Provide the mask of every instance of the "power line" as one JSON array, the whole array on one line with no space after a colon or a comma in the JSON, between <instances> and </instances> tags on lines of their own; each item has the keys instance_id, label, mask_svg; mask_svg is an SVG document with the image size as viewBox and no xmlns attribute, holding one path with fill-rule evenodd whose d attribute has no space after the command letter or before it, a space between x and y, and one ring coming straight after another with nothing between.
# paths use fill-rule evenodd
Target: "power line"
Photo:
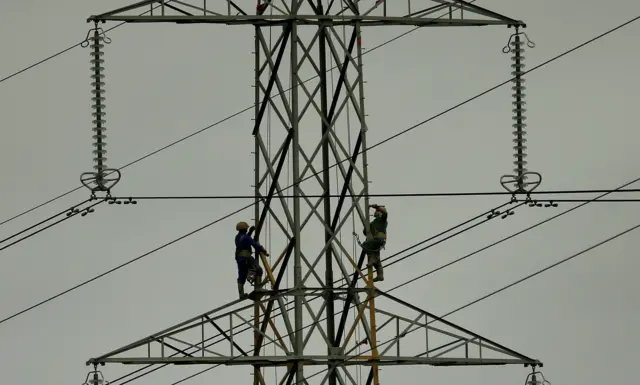
<instances>
[{"instance_id":1,"label":"power line","mask_svg":"<svg viewBox=\"0 0 640 385\"><path fill-rule=\"evenodd\" d=\"M392 291L423 278L452 265L460 262L488 249L542 225L559 217L567 214L585 205L596 201L605 196L613 193L617 191L624 191L624 188L640 180L639 177L613 190L603 190L605 193L587 202L564 211L525 229L515 233L489 245L423 274L409 281L391 288L388 292ZM429 238L403 250L383 259L383 261L389 260L400 254L436 238L437 237L480 218L488 214L495 213L512 202L508 202L504 204L474 217L469 220L435 236ZM401 258L389 264L388 266L395 264L442 242L443 239L430 245ZM128 383L162 368L169 364L164 364L149 371L133 378L122 383L124 385ZM215 368L220 365L216 365L182 379L171 385L175 385ZM154 365L147 365L147 366L125 375L113 381L114 383ZM449 239L464 232L476 227L479 224L475 224L443 240ZM224 340L220 339L205 347L211 346ZM302 328L303 330L316 324L312 323ZM240 333L251 328L248 327L235 333ZM514 210L523 205L521 204L509 210ZM291 301L285 305L285 308L292 303ZM323 322L326 318L316 321ZM462 310L464 307L455 310L457 311ZM339 282L341 280L336 280L334 284ZM446 316L454 313L448 313ZM265 346L271 343L269 341ZM344 284L339 287L344 287ZM485 221L479 223L485 223Z\"/></svg>"},{"instance_id":2,"label":"power line","mask_svg":"<svg viewBox=\"0 0 640 385\"><path fill-rule=\"evenodd\" d=\"M159 247L136 258L118 266L108 271L98 275L58 294L40 302L34 305L0 321L1 324L26 312L42 305L56 298L83 286L106 275L141 259L170 245L213 225L254 205L256 203L252 203L205 225ZM252 105L246 109L230 116L199 131L191 134L162 148L144 156L120 168L121 169L138 162L152 155L172 146L197 134L247 110L254 107ZM61 197L81 188L81 186L60 196ZM303 84L317 77L317 75L301 83ZM328 72L339 67L336 66L327 71ZM282 190L286 190L294 185L291 185ZM14 219L24 214L24 213L12 218Z\"/></svg>"},{"instance_id":3,"label":"power line","mask_svg":"<svg viewBox=\"0 0 640 385\"><path fill-rule=\"evenodd\" d=\"M79 214L84 216L93 211L93 207L94 207L104 202L104 200L101 200L81 210L77 209L70 212L67 216L28 235L27 235L0 248L0 252L34 236L71 218ZM6 239L7 240L13 238L21 233L22 233L28 230L24 230ZM51 218L44 221L43 222L50 220ZM30 227L36 227L35 226Z\"/></svg>"},{"instance_id":4,"label":"power line","mask_svg":"<svg viewBox=\"0 0 640 385\"><path fill-rule=\"evenodd\" d=\"M413 280L419 279L434 272L453 264L466 259L472 256L495 246L517 236L567 214L580 208L592 202L591 201L587 201L559 213L533 225L509 236L501 239L484 247L455 260L428 273L421 275ZM619 189L623 188L640 181L640 178L636 178L620 187ZM596 201L605 196L611 193L605 193L591 200ZM411 280L400 285L399 287L409 284ZM617 190L612 190L612 192Z\"/></svg>"},{"instance_id":5,"label":"power line","mask_svg":"<svg viewBox=\"0 0 640 385\"><path fill-rule=\"evenodd\" d=\"M444 315L429 321L426 325L439 321L442 321L444 318L502 292L508 289L551 269L569 261L592 250L640 228L640 222L638 224L580 251L566 258L546 267L516 281L462 306L449 312ZM397 337L394 337L386 341L375 345L377 349L397 339ZM329 369L324 369L305 378L305 381L327 371ZM420 328L415 328L405 332L405 336L418 330ZM374 348L369 348L360 353L359 357L364 353L372 351ZM351 360L353 358L347 358L345 361ZM182 381L171 384L174 385ZM300 382L296 382L294 385L298 384ZM386 291L388 292L396 288Z\"/></svg>"},{"instance_id":6,"label":"power line","mask_svg":"<svg viewBox=\"0 0 640 385\"><path fill-rule=\"evenodd\" d=\"M379 142L360 152L361 153L368 151L400 136L409 132L422 125L438 118L491 92L505 85L514 79L511 78L474 96L446 110L416 124ZM624 27L638 20L640 16L634 18L607 31L556 56L522 73L523 75L532 72L545 66L567 55ZM123 166L119 169L123 169L169 148L181 142L220 124L255 107L251 105L240 111L193 133L169 144ZM82 188L82 185L74 189L32 209L22 213L1 223L1 225L36 209L61 197L69 194ZM304 181L325 170L321 170L311 175L300 181ZM349 159L344 159L329 167L330 169L341 163ZM301 83L302 85L318 76L315 76ZM362 54L364 55L372 51L373 49ZM378 48L387 42L375 47ZM283 92L289 92L290 88ZM330 71L338 67L333 67Z\"/></svg>"},{"instance_id":7,"label":"power line","mask_svg":"<svg viewBox=\"0 0 640 385\"><path fill-rule=\"evenodd\" d=\"M404 256L388 264L387 266L390 266L394 264L402 261L412 256L417 254L445 241L463 233L481 225L491 220L499 215L499 214L495 215L490 215L484 220L462 230L452 234L444 238L433 244L431 244L411 253ZM514 212L518 208L524 205L526 203L522 202L513 208L508 210L508 212ZM452 263L447 265L452 265ZM391 257L387 258L390 259Z\"/></svg>"},{"instance_id":8,"label":"power line","mask_svg":"<svg viewBox=\"0 0 640 385\"><path fill-rule=\"evenodd\" d=\"M252 203L221 218L159 247L132 260L97 276L36 304L30 307L0 321L1 324L7 321L63 295L87 284L123 267L141 259L153 253L200 231L250 207L255 203ZM637 20L639 16L594 38L554 58L549 60L542 64L535 67L527 72L531 72L567 54L600 38ZM433 119L429 119L422 122L373 146L371 148L378 146L409 131L414 128ZM580 207L590 202L587 202L574 208ZM458 105L460 106L473 99L469 100ZM458 107L454 107L446 111L447 112ZM485 91L482 95L491 91ZM490 90L496 89L496 86ZM443 112L437 116L443 115ZM503 85L507 83L507 82L501 84ZM608 195L607 193L602 195Z\"/></svg>"},{"instance_id":9,"label":"power line","mask_svg":"<svg viewBox=\"0 0 640 385\"><path fill-rule=\"evenodd\" d=\"M487 90L421 122L374 145L362 151L367 151L391 140L418 127L466 104L497 89L510 82L512 78ZM241 114L249 110L255 106L252 105L242 110L191 134L169 144L125 165L120 168L121 170L173 146L213 127L225 121ZM524 72L523 75L540 68L607 35L632 23L638 20L638 16L585 42ZM0 223L0 226L52 202L72 193L84 187L80 186L10 218ZM362 56L418 29L417 27L409 31L381 44L362 54ZM317 77L317 75L301 83L303 84ZM344 160L329 167L329 169L345 161ZM124 23L122 23L110 29L115 29ZM328 72L333 70L338 67L332 67ZM302 181L316 175L314 174ZM289 92L290 88L283 92Z\"/></svg>"},{"instance_id":10,"label":"power line","mask_svg":"<svg viewBox=\"0 0 640 385\"><path fill-rule=\"evenodd\" d=\"M5 77L0 79L0 83L10 79L31 69L36 67L48 61L64 54L75 48L79 47L85 41L83 40L65 49L58 52L35 63L13 73ZM114 26L105 30L99 35L102 35L119 27L127 23L126 22L122 22ZM157 5L146 11L137 16L142 16L152 11L161 6L162 5ZM175 0L167 0L166 3L169 3Z\"/></svg>"},{"instance_id":11,"label":"power line","mask_svg":"<svg viewBox=\"0 0 640 385\"><path fill-rule=\"evenodd\" d=\"M112 269L47 299L0 321L1 324L24 313L42 305L83 286L102 277L143 258L172 244L177 242L204 229L254 205L254 202L232 213L218 219L208 224L186 234L142 255ZM444 266L449 266L496 245L541 225L577 209L589 203L586 202L547 219L537 224L503 239L490 245L450 263ZM622 189L640 180L640 178L636 178L630 182L628 182L614 190L611 190L593 199L593 201ZM440 270L445 267L441 267L437 269L422 275L418 278L409 282L426 277L436 271ZM390 290L390 291L407 284L404 283ZM218 366L212 366L209 370ZM476 227L472 225L469 229ZM426 247L419 251L424 251ZM411 255L414 255L418 252L415 252ZM408 250L407 248L401 252ZM415 247L415 245L409 248Z\"/></svg>"},{"instance_id":12,"label":"power line","mask_svg":"<svg viewBox=\"0 0 640 385\"><path fill-rule=\"evenodd\" d=\"M423 278L447 267L464 260L470 257L497 245L507 240L511 239L557 218L563 215L565 215L592 202L587 202L571 208L551 217L525 229L515 233L489 245L475 251L446 264L421 275L409 281L396 286L390 289L388 292L392 291ZM620 190L636 182L640 181L640 177L624 184L613 191ZM187 379L189 379L204 373L209 370L216 368L218 366L213 366L189 376ZM612 193L610 191L592 199L594 201L598 200L603 197ZM445 317L457 311L462 310L463 307L446 314ZM176 385L184 381L184 379L172 384L172 385ZM313 323L302 328L303 330L308 327L312 326L315 323ZM317 321L320 322L326 320L326 317ZM424 251L427 248L424 248L418 252ZM477 299L474 303L480 302ZM470 304L465 307L471 306Z\"/></svg>"},{"instance_id":13,"label":"power line","mask_svg":"<svg viewBox=\"0 0 640 385\"><path fill-rule=\"evenodd\" d=\"M573 259L585 253L605 244L639 228L640 224L638 224L604 240L566 258L544 268L502 288L490 293L471 302L447 313L442 317L447 316L461 310L501 292L538 275Z\"/></svg>"},{"instance_id":14,"label":"power line","mask_svg":"<svg viewBox=\"0 0 640 385\"><path fill-rule=\"evenodd\" d=\"M219 219L177 239L151 251L137 258L108 271L50 298L22 311L0 321L0 324L9 320L23 313L41 305L69 292L87 284L99 278L123 267L167 246L195 233L252 206L253 203ZM408 129L372 146L362 151L367 151L393 139L419 126L469 102L485 94L494 90L510 81L509 80L462 103L444 112L413 126ZM635 18L586 42L533 68L526 73L531 72L544 66L563 56L580 48L600 38L637 20L640 16ZM575 208L583 206L580 205ZM159 149L156 153L160 151ZM330 168L336 165L329 167Z\"/></svg>"},{"instance_id":15,"label":"power line","mask_svg":"<svg viewBox=\"0 0 640 385\"><path fill-rule=\"evenodd\" d=\"M213 200L236 199L263 199L264 195L205 195L201 196L195 195L190 196L121 196L109 198L112 201L143 200ZM388 193L368 194L367 197L386 197L390 198L409 197L447 197L470 196L492 196L515 195L526 195L522 193L515 194L508 191L494 191L492 192L451 192L429 193ZM535 195L554 195L577 194L593 194L609 192L613 190L601 190L591 189L589 190L559 190L535 191L526 194ZM303 196L307 198L341 198L340 194L311 194ZM639 193L640 189L627 189L616 192L621 193ZM278 195L282 198L299 198L298 196L292 195ZM343 197L358 197L358 195L346 193ZM545 201L559 201L551 198ZM541 200L532 198L532 200L541 201ZM635 199L630 201L636 201Z\"/></svg>"},{"instance_id":16,"label":"power line","mask_svg":"<svg viewBox=\"0 0 640 385\"><path fill-rule=\"evenodd\" d=\"M508 202L484 212L462 223L440 233L430 237L398 252L386 258L383 258L383 261L387 261L405 252L445 234L485 216L489 215L488 219L473 225L446 238L429 245L416 252L413 253L389 264L388 267L409 257L423 251L455 236L470 230L487 221L496 217L495 215L500 213L501 208L513 203ZM156 371L169 364L164 364L122 383L124 385L130 382ZM110 382L115 383L121 380L147 368L154 365L147 365L147 366L125 375ZM203 373L218 366L214 366L208 369L190 376L178 382L179 383ZM209 347L218 343L225 339L221 338L205 347ZM451 263L447 264L448 267L468 257L465 257ZM422 278L435 272L443 268L440 268L423 275ZM251 329L249 326L244 329L239 331L234 331L235 334ZM294 301L290 301L284 305L286 311L289 305ZM303 330L314 325L313 323L301 328ZM523 205L521 204L507 211L512 211ZM227 332L231 332L235 327L228 329ZM338 283L342 280L335 280L334 284ZM280 313L273 316L276 317L283 313ZM346 284L342 284L340 287L346 286ZM357 281L361 278L357 276ZM327 318L317 321L320 322ZM177 352L171 356L177 355ZM215 336L207 340L215 338Z\"/></svg>"},{"instance_id":17,"label":"power line","mask_svg":"<svg viewBox=\"0 0 640 385\"><path fill-rule=\"evenodd\" d=\"M0 320L0 324L10 320L20 315L36 308L53 300L77 289L90 283L115 271L120 269L164 248L183 239L234 215L254 205L253 203L242 208L224 216L184 235L160 246L129 261L107 271L95 276L92 278L74 286L47 299L37 303L9 317Z\"/></svg>"},{"instance_id":18,"label":"power line","mask_svg":"<svg viewBox=\"0 0 640 385\"><path fill-rule=\"evenodd\" d=\"M559 214L540 222L535 225L504 238L499 241L492 244L451 262L438 268L421 275L407 282L396 286L386 292L390 292L411 283L423 278L453 264L457 263L469 257L514 237L561 216L577 209L587 204L587 203L576 206ZM634 227L607 240L589 248L562 261L544 269L527 277L482 297L456 309L447 313L439 318L446 317L479 302L511 287L544 271L556 266L607 242L626 233L639 227L640 225ZM207 368L171 384L176 385L211 370L223 364L218 365ZM621 189L640 180L640 177L619 187ZM324 321L326 317L301 328L303 330L317 323ZM608 194L607 192L599 197L594 198L594 201ZM315 374L323 373L321 371ZM433 320L429 323L436 321L437 320ZM290 336L289 334L282 337ZM364 352L360 352L361 356Z\"/></svg>"},{"instance_id":19,"label":"power line","mask_svg":"<svg viewBox=\"0 0 640 385\"><path fill-rule=\"evenodd\" d=\"M121 170L135 164L169 148L180 143L246 112L254 108L254 105L251 105L214 123L151 152L135 160L120 167ZM68 191L12 217L0 222L0 226L40 208L83 188L82 185ZM82 42L80 42L62 51L28 67L4 78L0 79L0 83L66 52L82 44ZM391 39L384 42L368 50L362 54L363 56L397 40L420 28L416 27ZM105 33L126 24L126 22L122 22L106 30ZM298 84L302 85L318 77L318 74ZM335 66L326 71L330 72L340 67ZM284 94L295 87L291 87L283 91ZM149 12L147 10L138 16L141 16ZM174 0L169 0L164 4L167 4ZM477 0L473 0L468 3L474 3ZM273 96L276 97L280 95L280 93ZM160 7L156 5L153 9Z\"/></svg>"},{"instance_id":20,"label":"power line","mask_svg":"<svg viewBox=\"0 0 640 385\"><path fill-rule=\"evenodd\" d=\"M45 219L41 221L6 238L0 241L0 245L1 244L9 240L14 238L19 235L24 233L49 221L76 208L91 200L92 199L87 199L78 203L70 208L71 209L66 209Z\"/></svg>"},{"instance_id":21,"label":"power line","mask_svg":"<svg viewBox=\"0 0 640 385\"><path fill-rule=\"evenodd\" d=\"M565 53L550 60L526 72L530 72L543 66L577 49L606 35L638 19L639 18L636 18L631 21L626 23L621 26L607 32L589 41L588 42L574 48L574 49L570 50ZM214 368L220 365L215 366L207 369L201 372L195 374L173 384L175 385L186 380L213 368ZM415 126L401 133L386 140L387 141L392 139L418 126ZM499 87L499 86L493 88L478 96L478 97L491 91ZM475 98L472 99L467 101L453 108L454 109L462 105L467 103ZM581 207L585 204L590 203L588 202L587 202L582 205L575 207L568 211L571 211L579 207ZM454 311L447 314L452 314L456 311L459 311L457 310ZM501 86L507 83L506 82L500 85ZM451 111L452 109L449 110L444 113ZM382 143L382 142L376 145L376 146ZM471 305L467 305L466 307L470 306ZM477 303L478 301L474 302Z\"/></svg>"},{"instance_id":22,"label":"power line","mask_svg":"<svg viewBox=\"0 0 640 385\"><path fill-rule=\"evenodd\" d=\"M507 202L501 205L485 211L466 221L430 237L398 252L388 257L381 259L384 261L391 259L398 255L414 248L420 245L435 239L469 223L493 213L499 212L505 206L512 204L512 202ZM155 365L151 364L135 370L109 382L113 384ZM170 364L163 364L120 384L123 385L161 369ZM232 333L237 334L251 329L251 327L246 327L242 329L243 325L237 325L226 330L226 333ZM207 348L227 339L223 337L205 346ZM286 308L293 303L293 301L289 301L283 305L286 311L290 309ZM205 340L205 342L220 336L216 335ZM333 284L338 284L343 279L338 279L333 282ZM282 315L282 313L278 313L271 317L274 318ZM169 356L172 357L180 353L177 352ZM239 328L242 330L236 331L235 329ZM344 283L341 287L347 286ZM313 299L308 302L315 301ZM187 350L191 350L191 348L187 348ZM429 246L430 247L436 244Z\"/></svg>"},{"instance_id":23,"label":"power line","mask_svg":"<svg viewBox=\"0 0 640 385\"><path fill-rule=\"evenodd\" d=\"M121 170L137 163L154 155L178 144L233 118L242 114L254 108L253 104L241 110L201 129L164 146L120 167ZM79 186L71 190L17 215L2 222L0 226L39 208L45 205L83 188L83 186ZM382 43L363 53L362 56L367 54L413 32L420 27L416 27L387 41ZM318 77L318 74L298 84L302 85ZM282 92L274 95L273 97L276 97L293 89L295 87L290 87ZM326 71L330 72L339 67L337 65ZM445 13L437 18L441 18L449 13ZM341 162L339 162L328 168L330 169ZM473 0L468 3L474 3L477 0ZM123 24L121 22L118 26Z\"/></svg>"},{"instance_id":24,"label":"power line","mask_svg":"<svg viewBox=\"0 0 640 385\"><path fill-rule=\"evenodd\" d=\"M473 221L492 213L496 213L505 206L512 204L511 202L506 202L506 203L486 211L462 223L440 233L430 237L388 257L382 260L385 261L404 252L427 242L445 234ZM126 381L120 385L124 385L135 380L152 373L170 364L163 364ZM154 365L147 365L144 367L136 370L120 377L110 382L110 383L114 384L126 378ZM231 332L235 334L241 333L252 328L250 327L246 327L242 330L236 331L234 329L242 327L244 325L238 325L226 330L227 333ZM207 348L225 340L225 338L223 337L205 346ZM290 309L286 308L294 302L290 301L284 304L285 311ZM303 327L301 330L303 330L314 325L316 323L312 323ZM219 335L208 338L205 342L220 336ZM458 233L458 235L465 231L472 229L475 225L463 231ZM434 246L441 242L437 242L427 247L428 248ZM333 281L334 284L338 283L342 280L340 279ZM279 313L271 317L274 318L279 316L283 313ZM169 357L173 357L180 352L176 352ZM271 344L273 342L266 342L264 346ZM342 284L340 288L345 287L347 284ZM319 298L315 298L308 301L311 302ZM326 319L326 318L317 321L320 322ZM188 352L192 348L187 348ZM284 336L285 338L292 333ZM341 313L335 313L336 316ZM210 369L217 367L216 365ZM190 376L185 379L191 378Z\"/></svg>"},{"instance_id":25,"label":"power line","mask_svg":"<svg viewBox=\"0 0 640 385\"><path fill-rule=\"evenodd\" d=\"M0 83L10 79L35 67L63 54L81 45L85 41L83 40L57 53L39 61L12 74L0 79ZM46 205L64 197L84 187L80 186L48 200L21 213L0 222L0 226L1 226ZM100 33L102 35L119 27L127 23L123 22L107 29ZM152 11L161 6L162 5L158 5L151 8L151 9L140 14L138 16L144 15ZM167 0L166 4L167 4L174 0Z\"/></svg>"}]
</instances>

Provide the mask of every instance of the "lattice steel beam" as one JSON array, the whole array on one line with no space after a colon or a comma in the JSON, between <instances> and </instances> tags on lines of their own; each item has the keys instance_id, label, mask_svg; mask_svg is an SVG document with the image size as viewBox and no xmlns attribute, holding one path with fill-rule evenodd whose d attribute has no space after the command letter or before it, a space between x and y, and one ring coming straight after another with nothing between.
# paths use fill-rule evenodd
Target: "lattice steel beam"
<instances>
[{"instance_id":1,"label":"lattice steel beam","mask_svg":"<svg viewBox=\"0 0 640 385\"><path fill-rule=\"evenodd\" d=\"M259 333L278 348L279 354L269 355L250 355L236 342L241 336L221 329L221 321L228 320L229 330L233 330L233 320L252 326L248 319L254 304L242 306L237 302L208 312L149 336L119 349L89 360L87 364L119 363L126 364L211 364L269 366L282 366L296 362L307 366L332 364L338 366L371 365L375 363L379 365L497 365L518 364L541 365L541 362L517 352L487 338L421 309L387 293L373 288L334 288L333 292L339 300L344 300L346 293L350 292L359 297L377 297L375 308L367 304L357 310L365 320L368 315L362 310L373 310L380 326L376 328L378 342L367 337L362 340L354 340L355 330L360 323L359 319L354 320L345 339L333 354L326 354L320 349L315 349L307 355L295 356L284 344L283 336L273 339L266 335L264 327ZM267 291L267 297L256 302L258 305L273 301L279 297L299 296L293 290ZM355 350L362 344L381 350L379 356L375 359L369 354L354 354ZM308 304L310 297L320 298L326 288L307 288L302 299ZM212 346L221 344L226 341L230 343L228 351L213 350ZM320 322L317 318L307 327L318 326ZM167 347L178 354L167 355ZM278 318L265 316L262 322L273 319ZM207 343L214 339L219 339L214 343Z\"/></svg>"},{"instance_id":2,"label":"lattice steel beam","mask_svg":"<svg viewBox=\"0 0 640 385\"><path fill-rule=\"evenodd\" d=\"M247 1L179 0L148 0L90 17L87 21L118 21L150 23L164 22L183 23L208 23L234 25L255 25L259 26L284 25L292 21L299 25L353 25L357 23L364 26L410 25L427 27L442 26L468 26L513 25L524 26L523 22L497 13L462 0L411 0L389 6L387 1L347 1L348 6L341 8L338 1L330 1L326 9L322 8L323 2L296 0L265 1L274 13L261 12L255 6L255 0ZM152 10L149 14L140 16L135 13L148 9ZM433 17L444 12L446 17Z\"/></svg>"}]
</instances>

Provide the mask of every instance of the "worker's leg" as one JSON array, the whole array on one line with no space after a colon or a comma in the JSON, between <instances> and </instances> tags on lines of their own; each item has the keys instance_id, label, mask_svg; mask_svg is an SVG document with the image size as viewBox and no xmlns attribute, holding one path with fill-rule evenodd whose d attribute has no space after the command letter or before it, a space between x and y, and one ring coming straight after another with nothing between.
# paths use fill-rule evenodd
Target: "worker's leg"
<instances>
[{"instance_id":1,"label":"worker's leg","mask_svg":"<svg viewBox=\"0 0 640 385\"><path fill-rule=\"evenodd\" d=\"M384 277L383 268L380 256L380 251L376 252L376 261L374 267L376 269L377 275L375 279L374 277L374 282L384 281Z\"/></svg>"},{"instance_id":2,"label":"worker's leg","mask_svg":"<svg viewBox=\"0 0 640 385\"><path fill-rule=\"evenodd\" d=\"M377 275L374 279L373 281L375 282L384 281L383 268L380 257L380 252L378 251L372 251L374 252L370 252L370 260L369 264L376 270Z\"/></svg>"},{"instance_id":3,"label":"worker's leg","mask_svg":"<svg viewBox=\"0 0 640 385\"><path fill-rule=\"evenodd\" d=\"M236 257L236 260L238 268L238 276L237 280L238 288L238 294L241 299L245 297L244 287L249 269L249 262L246 257Z\"/></svg>"},{"instance_id":4,"label":"worker's leg","mask_svg":"<svg viewBox=\"0 0 640 385\"><path fill-rule=\"evenodd\" d=\"M363 243L363 247L368 255L368 266L374 267L376 271L377 275L373 282L384 281L383 269L382 264L380 258L380 250L384 244L380 240L374 239L372 240L368 240Z\"/></svg>"}]
</instances>

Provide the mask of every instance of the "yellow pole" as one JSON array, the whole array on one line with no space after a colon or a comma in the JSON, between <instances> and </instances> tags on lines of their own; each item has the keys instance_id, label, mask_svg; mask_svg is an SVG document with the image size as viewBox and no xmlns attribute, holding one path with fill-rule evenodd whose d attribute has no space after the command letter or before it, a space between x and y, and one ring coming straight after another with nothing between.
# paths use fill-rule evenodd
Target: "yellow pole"
<instances>
[{"instance_id":1,"label":"yellow pole","mask_svg":"<svg viewBox=\"0 0 640 385\"><path fill-rule=\"evenodd\" d=\"M378 362L379 356L377 346L377 341L375 315L375 297L373 281L373 267L369 265L368 270L368 280L367 285L370 291L368 295L369 299L370 324L371 336L372 359L373 363L372 367L373 377L373 385L379 385L378 366Z\"/></svg>"}]
</instances>

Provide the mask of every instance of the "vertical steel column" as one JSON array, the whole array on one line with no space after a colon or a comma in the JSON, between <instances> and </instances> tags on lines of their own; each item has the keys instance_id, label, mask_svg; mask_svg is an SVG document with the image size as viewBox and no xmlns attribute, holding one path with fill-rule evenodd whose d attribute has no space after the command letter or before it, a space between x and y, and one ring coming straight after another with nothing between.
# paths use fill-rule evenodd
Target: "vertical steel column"
<instances>
[{"instance_id":1,"label":"vertical steel column","mask_svg":"<svg viewBox=\"0 0 640 385\"><path fill-rule=\"evenodd\" d=\"M361 80L359 83L359 112L361 119L360 135L362 142L362 171L365 184L363 190L366 212L368 213L370 201L369 200L369 187L368 169L366 133L368 129L366 123L364 101L365 101L364 92L364 79L362 55L362 39L360 22L356 22L355 26L357 38L357 52L356 52L358 72ZM372 343L372 355L377 359L377 350L376 331L377 327L375 323L375 311L371 311L370 320L370 324ZM378 385L379 381L377 365L374 363L370 369L366 384L369 385L373 382ZM369 230L369 219L368 214L365 216L364 227ZM370 304L370 309L375 309L375 300L372 296ZM372 268L368 267L369 272L368 277L372 280ZM370 285L373 286L373 281Z\"/></svg>"},{"instance_id":2,"label":"vertical steel column","mask_svg":"<svg viewBox=\"0 0 640 385\"><path fill-rule=\"evenodd\" d=\"M259 144L260 136L260 132L256 132L254 136L255 143L254 150L255 155L254 190L255 195L254 218L254 224L257 228L260 215L260 166L260 148ZM255 105L254 109L255 113L254 118L257 122L260 108L260 63L260 39L259 41L260 30L260 26L255 26L254 48L255 52ZM258 304L254 304L254 345L255 347L260 336L258 332L260 313L260 308ZM253 385L258 385L260 377L259 372L260 368L254 365L254 376ZM260 264L260 258L256 258L258 265Z\"/></svg>"},{"instance_id":3,"label":"vertical steel column","mask_svg":"<svg viewBox=\"0 0 640 385\"><path fill-rule=\"evenodd\" d=\"M294 19L289 21L291 24L291 50L290 59L291 91L291 120L293 135L292 151L293 149L292 171L294 190L293 206L294 232L293 236L296 240L294 255L294 295L295 299L294 314L294 327L295 335L294 354L297 360L303 355L303 307L302 268L301 247L303 243L301 236L301 211L300 202L302 193L300 187L300 154L298 90L298 23L295 19L298 13L298 0L291 1L291 15ZM303 384L304 378L304 365L297 365L296 372L296 384Z\"/></svg>"},{"instance_id":4,"label":"vertical steel column","mask_svg":"<svg viewBox=\"0 0 640 385\"><path fill-rule=\"evenodd\" d=\"M322 148L323 185L324 205L324 221L329 227L332 222L330 194L329 141L328 133L331 125L328 114L328 105L326 53L326 42L327 36L326 25L321 23L319 26L319 69L321 101L321 131L323 139ZM325 281L325 288L326 313L327 337L330 344L327 348L327 355L333 355L336 346L335 335L335 320L334 316L335 312L333 286L334 279L332 265L332 254L333 250L332 246L327 246L325 256L326 260ZM333 361L329 361L328 370L330 371L328 381L330 385L337 385L337 372L330 369L333 365ZM330 245L332 235L331 231L325 227L325 243ZM323 12L322 2L318 1L317 9L319 14Z\"/></svg>"},{"instance_id":5,"label":"vertical steel column","mask_svg":"<svg viewBox=\"0 0 640 385\"><path fill-rule=\"evenodd\" d=\"M362 145L362 172L365 183L363 189L365 209L367 213L370 202L369 197L368 157L367 154L368 149L366 139L366 133L368 129L366 124L364 88L364 78L362 57L363 53L362 48L362 39L360 22L356 22L354 26L356 30L356 35L357 53L356 51L358 73L360 77L358 88L359 88L359 112L361 123L360 133ZM368 215L365 215L365 228L369 229L369 222Z\"/></svg>"}]
</instances>

